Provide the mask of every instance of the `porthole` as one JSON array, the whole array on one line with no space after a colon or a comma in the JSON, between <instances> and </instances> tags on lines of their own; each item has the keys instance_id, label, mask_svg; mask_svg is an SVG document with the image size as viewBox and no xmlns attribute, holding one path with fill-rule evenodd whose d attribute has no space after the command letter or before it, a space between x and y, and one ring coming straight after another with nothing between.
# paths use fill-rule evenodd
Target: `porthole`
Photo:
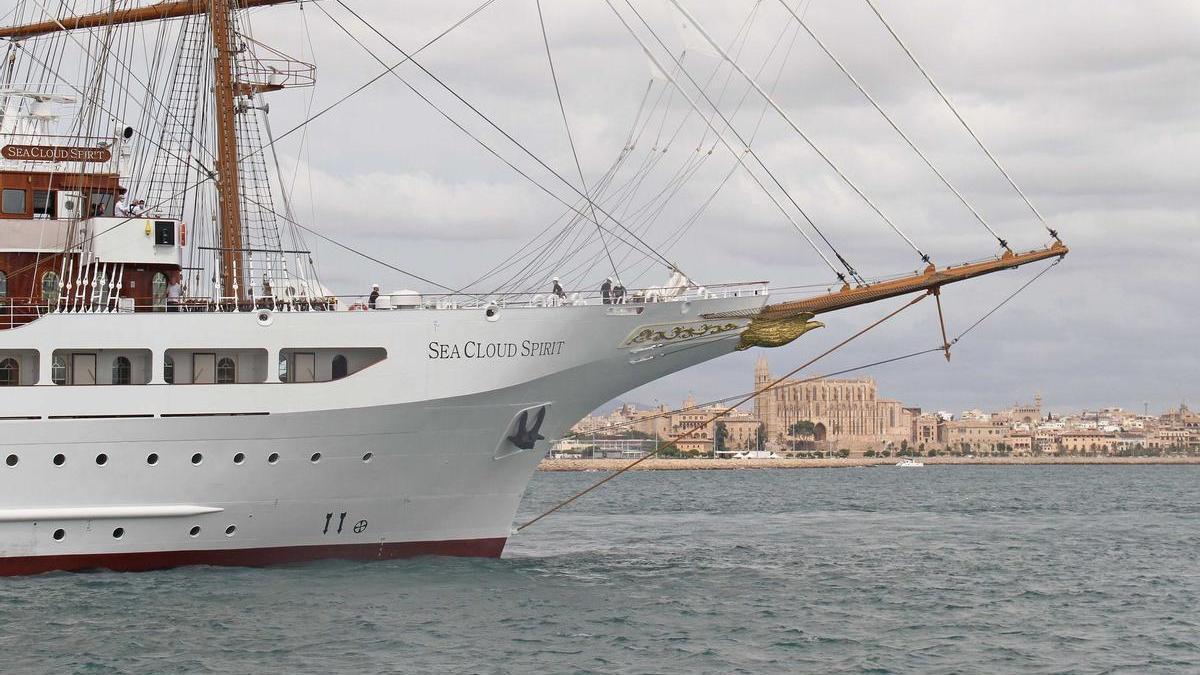
<instances>
[{"instance_id":1,"label":"porthole","mask_svg":"<svg viewBox=\"0 0 1200 675\"><path fill-rule=\"evenodd\" d=\"M147 464L151 466L155 466L159 460L159 455L156 453L150 453L146 459Z\"/></svg>"},{"instance_id":2,"label":"porthole","mask_svg":"<svg viewBox=\"0 0 1200 675\"><path fill-rule=\"evenodd\" d=\"M489 303L485 308L485 318L489 321L498 321L500 310L499 306L494 303Z\"/></svg>"},{"instance_id":3,"label":"porthole","mask_svg":"<svg viewBox=\"0 0 1200 675\"><path fill-rule=\"evenodd\" d=\"M245 456L243 452L239 452L234 455L233 460L234 463L240 465L245 461Z\"/></svg>"},{"instance_id":4,"label":"porthole","mask_svg":"<svg viewBox=\"0 0 1200 675\"><path fill-rule=\"evenodd\" d=\"M106 464L108 460L108 455L101 453L97 455L95 460L96 464L102 466Z\"/></svg>"},{"instance_id":5,"label":"porthole","mask_svg":"<svg viewBox=\"0 0 1200 675\"><path fill-rule=\"evenodd\" d=\"M237 529L236 526L231 524L226 528L225 532L226 536L231 537L235 534Z\"/></svg>"},{"instance_id":6,"label":"porthole","mask_svg":"<svg viewBox=\"0 0 1200 675\"><path fill-rule=\"evenodd\" d=\"M193 537L197 537L200 533L201 529L199 526L193 526L189 531L189 536Z\"/></svg>"},{"instance_id":7,"label":"porthole","mask_svg":"<svg viewBox=\"0 0 1200 675\"><path fill-rule=\"evenodd\" d=\"M321 457L321 453L320 452L316 452L311 455L310 460L312 463L316 463L320 461Z\"/></svg>"},{"instance_id":8,"label":"porthole","mask_svg":"<svg viewBox=\"0 0 1200 675\"><path fill-rule=\"evenodd\" d=\"M279 453L272 452L268 457L268 464L276 464L279 460Z\"/></svg>"},{"instance_id":9,"label":"porthole","mask_svg":"<svg viewBox=\"0 0 1200 675\"><path fill-rule=\"evenodd\" d=\"M194 465L198 465L202 462L203 458L202 453L194 453L191 458L191 463Z\"/></svg>"},{"instance_id":10,"label":"porthole","mask_svg":"<svg viewBox=\"0 0 1200 675\"><path fill-rule=\"evenodd\" d=\"M113 530L112 536L116 539L120 539L125 535L125 531L122 527L118 527Z\"/></svg>"},{"instance_id":11,"label":"porthole","mask_svg":"<svg viewBox=\"0 0 1200 675\"><path fill-rule=\"evenodd\" d=\"M65 462L65 455L59 453L53 457L52 461L55 466L62 466Z\"/></svg>"},{"instance_id":12,"label":"porthole","mask_svg":"<svg viewBox=\"0 0 1200 675\"><path fill-rule=\"evenodd\" d=\"M65 536L65 529L57 529L53 532L52 536L55 541L61 541Z\"/></svg>"},{"instance_id":13,"label":"porthole","mask_svg":"<svg viewBox=\"0 0 1200 675\"><path fill-rule=\"evenodd\" d=\"M7 466L11 467L16 466L19 461L18 455L14 454L9 454L6 458L6 462Z\"/></svg>"},{"instance_id":14,"label":"porthole","mask_svg":"<svg viewBox=\"0 0 1200 675\"><path fill-rule=\"evenodd\" d=\"M369 462L371 461L373 457L373 453L371 452L367 452L362 456L362 460L364 463Z\"/></svg>"}]
</instances>

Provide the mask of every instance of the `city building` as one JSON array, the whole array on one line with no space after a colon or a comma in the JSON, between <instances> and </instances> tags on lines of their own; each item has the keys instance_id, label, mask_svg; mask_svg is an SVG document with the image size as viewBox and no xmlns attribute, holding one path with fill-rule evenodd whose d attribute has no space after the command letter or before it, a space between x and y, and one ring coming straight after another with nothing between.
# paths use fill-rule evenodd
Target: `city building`
<instances>
[{"instance_id":1,"label":"city building","mask_svg":"<svg viewBox=\"0 0 1200 675\"><path fill-rule=\"evenodd\" d=\"M755 416L762 422L768 441L786 447L788 441L798 437L795 425L807 422L812 424L812 440L823 450L848 449L855 452L878 448L890 443L897 444L910 439L913 413L898 401L880 398L873 378L855 379L825 379L810 381L786 381L755 397L754 406ZM755 369L755 389L761 390L773 381L765 358L760 358Z\"/></svg>"}]
</instances>

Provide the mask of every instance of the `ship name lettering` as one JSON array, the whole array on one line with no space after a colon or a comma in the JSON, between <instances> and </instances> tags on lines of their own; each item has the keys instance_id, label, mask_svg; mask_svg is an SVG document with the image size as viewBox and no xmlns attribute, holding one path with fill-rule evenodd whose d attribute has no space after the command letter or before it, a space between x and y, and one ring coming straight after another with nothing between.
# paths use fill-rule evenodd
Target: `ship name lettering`
<instances>
[{"instance_id":1,"label":"ship name lettering","mask_svg":"<svg viewBox=\"0 0 1200 675\"><path fill-rule=\"evenodd\" d=\"M519 343L513 342L484 342L471 340L461 343L446 343L434 341L427 343L427 358L436 360L465 358L470 359L488 359L530 357L545 357L562 355L566 340L542 341L526 339Z\"/></svg>"}]
</instances>

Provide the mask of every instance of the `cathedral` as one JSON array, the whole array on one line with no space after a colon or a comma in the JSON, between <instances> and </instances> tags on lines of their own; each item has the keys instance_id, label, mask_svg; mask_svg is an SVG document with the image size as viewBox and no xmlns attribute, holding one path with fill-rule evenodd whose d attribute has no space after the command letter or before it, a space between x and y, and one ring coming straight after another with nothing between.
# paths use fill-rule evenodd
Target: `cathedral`
<instances>
[{"instance_id":1,"label":"cathedral","mask_svg":"<svg viewBox=\"0 0 1200 675\"><path fill-rule=\"evenodd\" d=\"M788 380L771 389L756 396L754 403L755 415L764 425L768 441L783 444L794 437L790 432L795 423L808 421L814 425L814 441L825 442L830 450L845 448L857 452L870 448L879 449L888 443L898 444L910 437L913 414L898 401L878 398L875 380L868 378L856 379L824 379L804 382ZM773 381L766 359L760 357L755 370L755 390L761 390Z\"/></svg>"}]
</instances>

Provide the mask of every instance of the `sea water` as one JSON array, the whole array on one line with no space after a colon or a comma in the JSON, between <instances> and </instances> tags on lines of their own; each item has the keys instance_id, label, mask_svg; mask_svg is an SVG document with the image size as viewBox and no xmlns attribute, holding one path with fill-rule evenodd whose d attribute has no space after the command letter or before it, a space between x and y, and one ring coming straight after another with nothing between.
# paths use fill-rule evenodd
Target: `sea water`
<instances>
[{"instance_id":1,"label":"sea water","mask_svg":"<svg viewBox=\"0 0 1200 675\"><path fill-rule=\"evenodd\" d=\"M505 673L615 672L619 673L972 672L1112 673L1200 672L1200 466L961 467L928 466L922 469L863 469L633 472L512 538L502 560L424 559L375 563L328 562L259 569L189 568L142 574L86 573L0 579L0 668L5 672L301 673L452 672ZM522 521L605 475L593 472L537 474L517 518Z\"/></svg>"}]
</instances>

